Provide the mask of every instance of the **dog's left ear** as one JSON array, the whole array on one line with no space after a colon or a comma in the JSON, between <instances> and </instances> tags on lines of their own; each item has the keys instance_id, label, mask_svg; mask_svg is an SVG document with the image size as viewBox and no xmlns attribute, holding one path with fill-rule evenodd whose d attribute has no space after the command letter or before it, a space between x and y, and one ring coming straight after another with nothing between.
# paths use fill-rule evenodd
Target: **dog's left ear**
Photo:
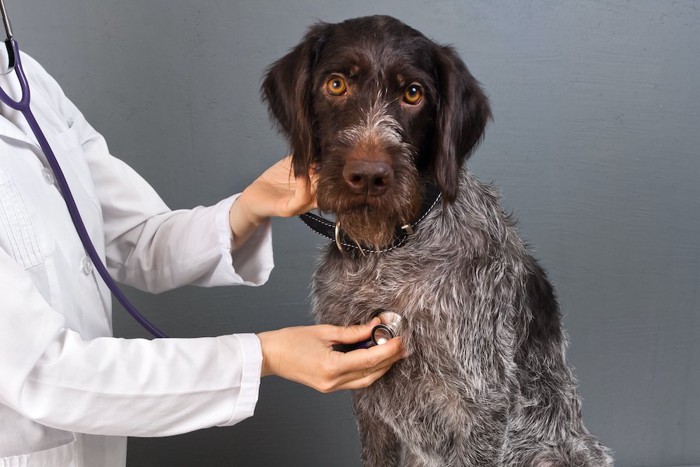
<instances>
[{"instance_id":1,"label":"dog's left ear","mask_svg":"<svg viewBox=\"0 0 700 467\"><path fill-rule=\"evenodd\" d=\"M307 176L316 152L313 127L312 92L311 85L313 69L322 45L326 24L319 23L309 29L302 42L271 66L267 71L261 90L262 97L268 104L270 115L276 120L281 131L289 142L292 153L292 160L295 176Z\"/></svg>"},{"instance_id":2,"label":"dog's left ear","mask_svg":"<svg viewBox=\"0 0 700 467\"><path fill-rule=\"evenodd\" d=\"M437 46L434 55L436 66L438 93L437 113L434 151L435 157L434 163L435 175L442 192L443 199L448 202L454 201L458 192L460 167L481 141L486 125L492 116L488 100L478 81L473 77L454 49L448 46Z\"/></svg>"}]
</instances>

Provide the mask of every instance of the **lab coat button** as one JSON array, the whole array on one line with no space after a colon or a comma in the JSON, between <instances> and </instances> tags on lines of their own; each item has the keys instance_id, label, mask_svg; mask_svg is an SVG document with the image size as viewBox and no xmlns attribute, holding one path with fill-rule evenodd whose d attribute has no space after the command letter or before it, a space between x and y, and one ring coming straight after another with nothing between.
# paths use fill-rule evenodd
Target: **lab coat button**
<instances>
[{"instance_id":1,"label":"lab coat button","mask_svg":"<svg viewBox=\"0 0 700 467\"><path fill-rule=\"evenodd\" d=\"M93 266L91 260L86 256L82 258L81 265L81 270L86 276L91 274Z\"/></svg>"},{"instance_id":2,"label":"lab coat button","mask_svg":"<svg viewBox=\"0 0 700 467\"><path fill-rule=\"evenodd\" d=\"M47 184L52 185L54 185L55 181L54 175L50 169L46 167L45 166L42 170L43 177Z\"/></svg>"}]
</instances>

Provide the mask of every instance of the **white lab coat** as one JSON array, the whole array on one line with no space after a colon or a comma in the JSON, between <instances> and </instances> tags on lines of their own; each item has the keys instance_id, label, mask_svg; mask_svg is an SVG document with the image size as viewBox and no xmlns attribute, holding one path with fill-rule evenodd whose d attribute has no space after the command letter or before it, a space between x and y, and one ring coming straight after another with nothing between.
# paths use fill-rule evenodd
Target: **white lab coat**
<instances>
[{"instance_id":1,"label":"white lab coat","mask_svg":"<svg viewBox=\"0 0 700 467\"><path fill-rule=\"evenodd\" d=\"M256 335L248 334L192 339L117 339L112 337L110 294L85 254L45 160L22 116L0 103L0 466L80 467L125 466L126 436L166 436L212 426L231 425L252 415L257 400L262 355ZM128 166L110 155L102 137L92 128L51 77L33 60L24 54L23 63L31 86L32 108L62 166L95 246L105 259L111 274L124 284L155 292L190 284L205 286L265 283L273 266L269 223L260 228L243 247L232 254L228 210L235 196L212 206L172 212L146 182ZM1 87L18 97L18 85L14 74L0 77Z\"/></svg>"}]
</instances>

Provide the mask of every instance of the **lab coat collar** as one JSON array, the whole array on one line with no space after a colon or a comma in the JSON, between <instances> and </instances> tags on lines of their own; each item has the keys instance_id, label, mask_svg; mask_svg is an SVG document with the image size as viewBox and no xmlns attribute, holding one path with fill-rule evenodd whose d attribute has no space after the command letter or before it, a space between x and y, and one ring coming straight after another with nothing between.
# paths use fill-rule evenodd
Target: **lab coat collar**
<instances>
[{"instance_id":1,"label":"lab coat collar","mask_svg":"<svg viewBox=\"0 0 700 467\"><path fill-rule=\"evenodd\" d=\"M19 145L17 144L28 146L36 155L39 159L42 165L48 168L49 164L38 143L33 134L29 135L23 131L10 120L0 113L0 146L3 142L12 145ZM20 118L24 118L21 114Z\"/></svg>"},{"instance_id":2,"label":"lab coat collar","mask_svg":"<svg viewBox=\"0 0 700 467\"><path fill-rule=\"evenodd\" d=\"M10 139L19 141L36 146L37 143L30 136L26 134L4 116L0 114L0 138L5 139Z\"/></svg>"},{"instance_id":3,"label":"lab coat collar","mask_svg":"<svg viewBox=\"0 0 700 467\"><path fill-rule=\"evenodd\" d=\"M19 112L12 109L0 101L0 138L17 140L37 146L36 140L21 130L11 119L15 116L23 119L23 117ZM0 86L11 98L16 99L22 94L16 73L14 71L9 73L0 74ZM4 64L8 61L7 52L4 47L0 47L0 63ZM0 69L4 66L0 64Z\"/></svg>"}]
</instances>

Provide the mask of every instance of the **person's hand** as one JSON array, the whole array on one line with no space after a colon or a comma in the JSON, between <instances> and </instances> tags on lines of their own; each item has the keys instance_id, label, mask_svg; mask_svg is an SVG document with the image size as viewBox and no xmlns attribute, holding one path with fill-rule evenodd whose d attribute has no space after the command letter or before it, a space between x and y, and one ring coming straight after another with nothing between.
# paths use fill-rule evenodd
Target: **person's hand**
<instances>
[{"instance_id":1,"label":"person's hand","mask_svg":"<svg viewBox=\"0 0 700 467\"><path fill-rule=\"evenodd\" d=\"M316 177L312 170L308 177L301 177L295 178L291 166L291 156L287 156L268 169L250 185L245 189L241 195L234 203L229 213L229 219L234 238L234 245L239 246L245 242L255 228L270 217L289 217L306 212L316 207Z\"/></svg>"},{"instance_id":2,"label":"person's hand","mask_svg":"<svg viewBox=\"0 0 700 467\"><path fill-rule=\"evenodd\" d=\"M357 343L369 339L371 330L380 320L376 318L371 322L364 325L341 327L326 325L287 328L258 334L263 352L262 376L274 375L306 385L324 393L345 389L355 389L369 386L388 371L391 365L403 357L403 352L400 337L394 338L384 344L366 349L360 349L345 353L333 350L333 345Z\"/></svg>"}]
</instances>

